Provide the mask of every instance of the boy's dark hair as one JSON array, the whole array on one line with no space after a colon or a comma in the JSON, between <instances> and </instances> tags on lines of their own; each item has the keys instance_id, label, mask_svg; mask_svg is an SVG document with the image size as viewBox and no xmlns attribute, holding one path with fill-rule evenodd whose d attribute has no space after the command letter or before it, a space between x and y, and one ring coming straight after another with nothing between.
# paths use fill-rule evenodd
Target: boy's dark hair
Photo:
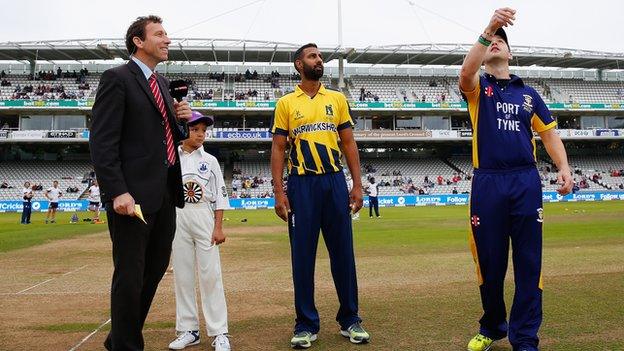
<instances>
[{"instance_id":1,"label":"boy's dark hair","mask_svg":"<svg viewBox=\"0 0 624 351\"><path fill-rule=\"evenodd\" d=\"M150 23L157 23L161 24L163 20L159 17L154 15L147 16L142 16L137 18L129 27L126 34L125 41L126 47L130 56L136 52L137 48L133 41L133 37L138 37L142 40L145 40L145 27Z\"/></svg>"}]
</instances>

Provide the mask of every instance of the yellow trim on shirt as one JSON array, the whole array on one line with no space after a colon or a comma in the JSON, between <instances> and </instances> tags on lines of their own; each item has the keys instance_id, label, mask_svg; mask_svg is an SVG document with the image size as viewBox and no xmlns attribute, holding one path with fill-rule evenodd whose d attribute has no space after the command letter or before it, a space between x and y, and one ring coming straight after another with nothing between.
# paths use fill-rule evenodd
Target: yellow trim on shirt
<instances>
[{"instance_id":1,"label":"yellow trim on shirt","mask_svg":"<svg viewBox=\"0 0 624 351\"><path fill-rule=\"evenodd\" d=\"M480 81L478 81L475 87L472 91L464 91L460 85L460 89L466 98L468 106L468 111L470 116L472 127L472 150L473 168L479 168L478 143L478 117L479 113L480 91Z\"/></svg>"},{"instance_id":2,"label":"yellow trim on shirt","mask_svg":"<svg viewBox=\"0 0 624 351\"><path fill-rule=\"evenodd\" d=\"M558 122L554 121L546 125L542 121L535 113L531 118L531 123L533 130L534 130L539 133L553 128L556 127L557 123Z\"/></svg>"}]
</instances>

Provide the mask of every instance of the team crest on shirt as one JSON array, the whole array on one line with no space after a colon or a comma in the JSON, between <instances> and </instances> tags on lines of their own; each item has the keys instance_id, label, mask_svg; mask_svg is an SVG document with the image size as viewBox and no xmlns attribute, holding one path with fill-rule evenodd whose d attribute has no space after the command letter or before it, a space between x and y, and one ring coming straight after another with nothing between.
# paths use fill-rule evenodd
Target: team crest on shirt
<instances>
[{"instance_id":1,"label":"team crest on shirt","mask_svg":"<svg viewBox=\"0 0 624 351\"><path fill-rule=\"evenodd\" d=\"M332 117L334 116L333 111L333 106L330 104L325 106L326 114L327 117Z\"/></svg>"},{"instance_id":2,"label":"team crest on shirt","mask_svg":"<svg viewBox=\"0 0 624 351\"><path fill-rule=\"evenodd\" d=\"M533 98L531 95L523 94L524 100L523 105L523 109L529 113L531 113L533 110Z\"/></svg>"},{"instance_id":3,"label":"team crest on shirt","mask_svg":"<svg viewBox=\"0 0 624 351\"><path fill-rule=\"evenodd\" d=\"M200 174L204 174L204 173L208 172L209 168L209 166L207 162L203 162L203 161L199 163L198 171Z\"/></svg>"},{"instance_id":4,"label":"team crest on shirt","mask_svg":"<svg viewBox=\"0 0 624 351\"><path fill-rule=\"evenodd\" d=\"M493 96L493 89L491 85L489 85L485 87L484 91L486 96L491 97Z\"/></svg>"},{"instance_id":5,"label":"team crest on shirt","mask_svg":"<svg viewBox=\"0 0 624 351\"><path fill-rule=\"evenodd\" d=\"M222 194L223 198L227 198L227 191L225 186L222 186L221 189Z\"/></svg>"},{"instance_id":6,"label":"team crest on shirt","mask_svg":"<svg viewBox=\"0 0 624 351\"><path fill-rule=\"evenodd\" d=\"M194 181L189 181L183 184L183 188L184 200L188 203L196 203L200 201L203 195L203 190L200 184L199 184Z\"/></svg>"},{"instance_id":7,"label":"team crest on shirt","mask_svg":"<svg viewBox=\"0 0 624 351\"><path fill-rule=\"evenodd\" d=\"M543 222L544 217L543 212L543 208L538 208L537 211L537 221L541 223Z\"/></svg>"}]
</instances>

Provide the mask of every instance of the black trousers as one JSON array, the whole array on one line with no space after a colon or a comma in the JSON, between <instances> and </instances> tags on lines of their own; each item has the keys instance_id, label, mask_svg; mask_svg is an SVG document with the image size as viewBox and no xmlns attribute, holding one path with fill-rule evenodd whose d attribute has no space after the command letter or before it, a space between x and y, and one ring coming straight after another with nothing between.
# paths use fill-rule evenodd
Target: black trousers
<instances>
[{"instance_id":1,"label":"black trousers","mask_svg":"<svg viewBox=\"0 0 624 351\"><path fill-rule=\"evenodd\" d=\"M369 217L372 217L373 215L373 209L374 209L376 217L379 217L379 212L378 197L374 196L369 196Z\"/></svg>"},{"instance_id":2,"label":"black trousers","mask_svg":"<svg viewBox=\"0 0 624 351\"><path fill-rule=\"evenodd\" d=\"M32 209L31 202L29 201L24 201L23 204L23 210L21 220L21 224L29 224L31 219L31 213Z\"/></svg>"},{"instance_id":3,"label":"black trousers","mask_svg":"<svg viewBox=\"0 0 624 351\"><path fill-rule=\"evenodd\" d=\"M144 350L144 343L142 329L158 286L168 266L171 253L172 242L174 237L176 224L176 211L168 191L161 207L155 214L144 214L147 225L136 217L123 216L115 213L110 202L106 206L110 235L112 240L114 269L111 290L111 330L104 344L107 350Z\"/></svg>"}]
</instances>

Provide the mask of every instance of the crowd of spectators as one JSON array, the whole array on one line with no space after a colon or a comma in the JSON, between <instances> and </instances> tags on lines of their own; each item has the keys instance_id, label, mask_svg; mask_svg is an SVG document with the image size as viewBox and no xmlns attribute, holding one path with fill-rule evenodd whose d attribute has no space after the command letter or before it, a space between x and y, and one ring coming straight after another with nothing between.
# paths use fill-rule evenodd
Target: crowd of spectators
<instances>
[{"instance_id":1,"label":"crowd of spectators","mask_svg":"<svg viewBox=\"0 0 624 351\"><path fill-rule=\"evenodd\" d=\"M272 189L272 180L265 176L256 175L252 176L243 176L241 169L234 169L232 173L233 175L231 184L232 190L231 198L247 198L254 197L265 198L272 197L273 193L270 191L266 191L259 193L253 190L261 187L262 185L270 183Z\"/></svg>"},{"instance_id":2,"label":"crowd of spectators","mask_svg":"<svg viewBox=\"0 0 624 351\"><path fill-rule=\"evenodd\" d=\"M215 80L218 82L223 82L225 79L225 73L223 72L219 73L209 73L207 78Z\"/></svg>"},{"instance_id":3,"label":"crowd of spectators","mask_svg":"<svg viewBox=\"0 0 624 351\"><path fill-rule=\"evenodd\" d=\"M18 83L15 86L10 80L6 79L7 75L5 71L0 72L0 86L5 87L14 87L9 99L39 100L60 99L84 99L89 97L89 91L91 87L85 78L90 74L86 68L82 69L78 72L75 71L71 72L67 71L63 72L59 66L55 74L53 71L40 71L35 74L29 75L28 79L31 81L40 81L40 84L26 84L23 86ZM78 83L78 91L68 91L62 83L52 84L42 82L55 81L61 78L76 78L76 83Z\"/></svg>"},{"instance_id":4,"label":"crowd of spectators","mask_svg":"<svg viewBox=\"0 0 624 351\"><path fill-rule=\"evenodd\" d=\"M363 102L368 101L379 101L379 96L370 92L363 87L360 90L360 92L359 101Z\"/></svg>"},{"instance_id":5,"label":"crowd of spectators","mask_svg":"<svg viewBox=\"0 0 624 351\"><path fill-rule=\"evenodd\" d=\"M412 194L425 195L430 194L431 190L437 185L456 185L463 180L471 180L472 176L469 174L454 173L452 177L448 178L444 178L442 175L438 175L434 182L428 175L424 176L422 184L417 184L410 176L404 176L400 170L394 170L391 172L384 172L380 175L383 177L392 177L392 179L376 178L380 187L398 187L400 191L406 194ZM366 180L370 181L374 177L377 171L373 165L366 163L362 165L362 167ZM457 187L453 187L452 191L453 195L458 193Z\"/></svg>"},{"instance_id":6,"label":"crowd of spectators","mask_svg":"<svg viewBox=\"0 0 624 351\"><path fill-rule=\"evenodd\" d=\"M624 169L612 169L610 170L609 171L610 176L611 174L611 177L624 177Z\"/></svg>"},{"instance_id":7,"label":"crowd of spectators","mask_svg":"<svg viewBox=\"0 0 624 351\"><path fill-rule=\"evenodd\" d=\"M10 98L15 99L41 100L52 99L83 99L88 97L88 93L84 91L90 89L88 82L80 85L78 91L70 91L66 90L63 84L42 84L35 86L31 84L23 86L23 87L19 84L16 85Z\"/></svg>"},{"instance_id":8,"label":"crowd of spectators","mask_svg":"<svg viewBox=\"0 0 624 351\"><path fill-rule=\"evenodd\" d=\"M201 92L197 90L192 90L191 98L193 99L200 100L212 100L214 97L214 93L213 89L208 89L207 91Z\"/></svg>"},{"instance_id":9,"label":"crowd of spectators","mask_svg":"<svg viewBox=\"0 0 624 351\"><path fill-rule=\"evenodd\" d=\"M0 189L12 189L15 187L9 183L9 182L5 180L0 185ZM32 187L31 185L31 190L35 191L39 191L43 190L43 185L42 187L41 183L33 183Z\"/></svg>"},{"instance_id":10,"label":"crowd of spectators","mask_svg":"<svg viewBox=\"0 0 624 351\"><path fill-rule=\"evenodd\" d=\"M67 78L74 78L76 83L82 84L86 83L86 78L89 74L88 68L84 68L79 71L74 70L70 73L67 69L64 73L59 66L56 71L56 74L53 70L48 71L40 71L33 75L28 76L30 80L43 81L54 81L58 79Z\"/></svg>"},{"instance_id":11,"label":"crowd of spectators","mask_svg":"<svg viewBox=\"0 0 624 351\"><path fill-rule=\"evenodd\" d=\"M68 193L78 193L80 191L79 188L78 188L74 186L71 186L66 189L67 194Z\"/></svg>"},{"instance_id":12,"label":"crowd of spectators","mask_svg":"<svg viewBox=\"0 0 624 351\"><path fill-rule=\"evenodd\" d=\"M261 97L265 100L269 100L271 99L270 95L268 91L266 91L261 95L257 90L253 89L254 90L250 89L246 92L242 91L238 91L234 93L234 97L233 95L234 100L252 100L250 99L256 100L260 97ZM232 95L226 95L226 100L232 100Z\"/></svg>"},{"instance_id":13,"label":"crowd of spectators","mask_svg":"<svg viewBox=\"0 0 624 351\"><path fill-rule=\"evenodd\" d=\"M401 97L404 102L413 101L417 102L419 101L423 103L426 102L427 97L424 93L419 97L415 91L410 91L409 96L405 88L399 91ZM360 88L360 92L358 100L362 102L379 101L380 99L378 95L371 92L364 87ZM443 92L435 97L435 101L438 103L445 102L447 101L447 95Z\"/></svg>"}]
</instances>

